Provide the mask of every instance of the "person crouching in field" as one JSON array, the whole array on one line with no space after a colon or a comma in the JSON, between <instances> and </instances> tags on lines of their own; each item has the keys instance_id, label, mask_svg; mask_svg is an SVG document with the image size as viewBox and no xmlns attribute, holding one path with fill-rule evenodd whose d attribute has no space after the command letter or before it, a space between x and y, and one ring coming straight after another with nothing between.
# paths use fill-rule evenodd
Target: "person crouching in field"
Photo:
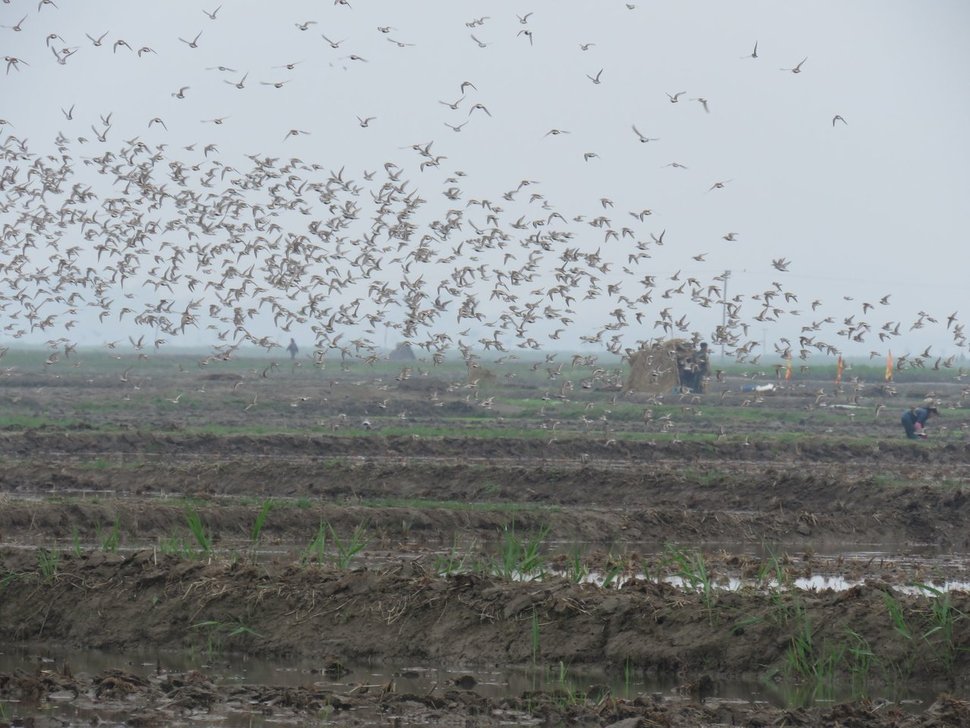
<instances>
[{"instance_id":1,"label":"person crouching in field","mask_svg":"<svg viewBox=\"0 0 970 728\"><path fill-rule=\"evenodd\" d=\"M904 429L907 438L912 439L926 438L927 435L924 429L926 423L931 415L935 415L939 416L939 412L936 406L926 406L913 408L904 412L901 418L901 423Z\"/></svg>"}]
</instances>

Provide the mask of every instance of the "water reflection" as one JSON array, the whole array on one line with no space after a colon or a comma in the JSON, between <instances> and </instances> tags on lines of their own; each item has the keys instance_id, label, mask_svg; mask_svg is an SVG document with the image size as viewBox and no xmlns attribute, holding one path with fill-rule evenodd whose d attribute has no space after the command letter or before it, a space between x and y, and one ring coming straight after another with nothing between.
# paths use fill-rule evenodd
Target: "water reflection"
<instances>
[{"instance_id":1,"label":"water reflection","mask_svg":"<svg viewBox=\"0 0 970 728\"><path fill-rule=\"evenodd\" d=\"M408 662L350 663L341 666L347 671L338 676L329 664L313 659L268 660L233 654L210 655L197 651L140 651L119 653L95 650L80 652L57 646L25 646L0 652L0 672L51 670L64 670L65 664L76 678L91 678L109 670L121 670L146 678L199 670L215 684L226 686L250 685L318 688L344 695L366 687L380 687L393 683L395 692L429 695L456 689L471 690L484 697L499 700L538 691L598 699L607 696L630 700L642 695L675 696L679 699L764 703L781 708L803 707L815 703L856 699L862 696L902 704L915 711L930 703L936 692L933 686L912 685L873 688L869 686L838 683L798 684L776 677L770 680L741 679L717 680L705 677L691 683L672 675L647 674L631 665L614 672L594 667L558 663L506 670L478 666L417 664ZM62 713L75 711L77 706L63 705L56 709ZM250 716L244 725L264 725ZM236 724L219 720L224 726Z\"/></svg>"}]
</instances>

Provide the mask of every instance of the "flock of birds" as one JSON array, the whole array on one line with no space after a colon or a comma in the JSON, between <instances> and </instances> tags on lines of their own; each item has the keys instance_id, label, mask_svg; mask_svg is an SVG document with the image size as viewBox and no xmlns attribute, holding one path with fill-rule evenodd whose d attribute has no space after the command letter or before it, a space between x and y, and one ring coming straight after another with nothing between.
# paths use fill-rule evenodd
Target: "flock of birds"
<instances>
[{"instance_id":1,"label":"flock of birds","mask_svg":"<svg viewBox=\"0 0 970 728\"><path fill-rule=\"evenodd\" d=\"M238 159L222 156L217 140L178 146L141 137L169 132L167 118L146 110L143 131L115 132L112 112L81 118L77 104L64 105L63 131L49 144L30 140L9 106L0 122L0 302L4 338L46 335L51 349L70 351L78 330L133 331L129 342L140 353L174 343L188 332L208 331L218 356L230 356L240 345L281 348L290 336L312 337L317 362L331 356L375 361L386 355L388 332L439 362L454 348L470 362L486 350L514 357L516 349L550 350L567 339L619 356L666 337L705 340L740 361L838 355L846 343L872 345L871 356L882 356L898 337L895 367L951 367L955 357L930 348L910 354L905 340L908 333L936 325L959 351L969 344L957 311L944 316L921 310L908 321L874 318L892 299L841 301L850 314L826 315L822 300L805 300L784 281L792 261L782 256L770 260L778 279L762 291L729 293L727 271L702 279L697 274L656 272L649 261L675 237L651 225L652 208L622 210L607 196L595 201L594 211L567 210L546 197L540 180L523 179L491 195L472 193L467 177L431 140L409 145L396 161L351 173L348 165L325 165L287 153L291 138L312 135L313 129L280 129L276 155L255 152ZM35 33L36 57L4 56L5 75L28 74L42 63L81 64L90 52L158 56L157 50L100 29L59 34L57 3L44 1L1 29L0 33ZM493 116L472 79L442 91L439 103L456 116L443 123L454 132ZM274 76L258 79L241 67L199 66L199 73L242 91L257 84L285 92L303 60L271 67ZM349 51L349 42L323 32L317 20L289 19L294 34L316 33L344 66L380 62L382 56ZM231 8L220 6L200 12L201 30L180 35L174 42L180 52L195 53ZM539 18L531 11L506 20L516 29L514 40L539 48ZM800 334L777 339L767 351L757 332L779 320L795 321ZM470 44L487 49L488 15L465 22ZM383 25L373 29L393 49L410 47L405 31ZM708 115L716 110L707 97L665 91L669 104L690 100ZM198 80L165 93L180 103L191 103ZM203 119L206 135L229 122L229 115ZM711 180L701 191L719 195L732 179ZM802 75L811 69L807 58L778 70ZM704 309L705 320L719 322L703 332L690 319ZM630 142L659 142L633 125ZM429 186L427 171L440 172L441 188ZM592 84L604 83L602 68L586 76ZM757 44L743 58L763 63ZM368 128L378 117L358 115L359 127ZM335 0L340 12L354 12L348 0ZM590 323L594 310L607 311L603 321ZM544 136L571 134L569 129L552 128ZM576 52L589 52L597 44L583 41ZM736 241L741 233L726 230L723 240ZM589 149L582 158L591 163L599 154ZM848 123L836 114L831 125Z\"/></svg>"}]
</instances>

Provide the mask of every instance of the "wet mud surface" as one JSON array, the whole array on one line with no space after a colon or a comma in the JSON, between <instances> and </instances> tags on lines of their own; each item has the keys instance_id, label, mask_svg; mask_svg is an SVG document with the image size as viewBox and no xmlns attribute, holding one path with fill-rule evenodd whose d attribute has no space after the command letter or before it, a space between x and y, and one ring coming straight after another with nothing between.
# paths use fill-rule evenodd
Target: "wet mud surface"
<instances>
[{"instance_id":1,"label":"wet mud surface","mask_svg":"<svg viewBox=\"0 0 970 728\"><path fill-rule=\"evenodd\" d=\"M333 427L261 434L197 434L170 420L108 428L95 417L84 427L38 426L0 431L0 647L47 644L70 650L156 650L160 655L198 651L316 661L320 669L297 685L226 684L204 670L134 669L122 664L95 673L31 661L0 675L0 725L65 725L98 721L128 725L265 725L587 725L591 726L786 725L956 726L970 724L970 596L964 587L968 579L970 446L954 425L949 438L914 445L897 437L835 437L829 422L795 439L759 437L755 429L707 439L655 437L636 423L638 438L561 428L550 436L441 434L391 432L389 423L364 432ZM495 696L472 678L414 690L399 676L372 685L364 675L337 684L325 672L337 665L389 662L488 669L601 669L615 676L660 677L674 688L630 694L582 681ZM785 704L724 698L716 686L735 677L804 689L813 697ZM932 697L915 706L881 697L915 685ZM834 684L854 687L847 703L822 699ZM210 544L203 549L187 523L196 516ZM523 558L533 537L542 556L527 568ZM376 420L372 404L355 413L344 399L338 409ZM315 422L343 421L335 412L313 413ZM341 561L357 533L361 551ZM681 431L698 426L687 412ZM510 545L520 560L508 565Z\"/></svg>"}]
</instances>

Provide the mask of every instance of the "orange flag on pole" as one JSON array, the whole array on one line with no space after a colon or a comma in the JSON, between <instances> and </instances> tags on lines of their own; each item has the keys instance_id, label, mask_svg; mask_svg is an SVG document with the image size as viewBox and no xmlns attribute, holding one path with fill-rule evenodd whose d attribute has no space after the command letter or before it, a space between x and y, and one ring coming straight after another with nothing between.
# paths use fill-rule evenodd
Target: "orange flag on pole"
<instances>
[{"instance_id":1,"label":"orange flag on pole","mask_svg":"<svg viewBox=\"0 0 970 728\"><path fill-rule=\"evenodd\" d=\"M836 372L835 383L837 384L841 383L842 375L844 367L843 357L839 354L837 362L837 368Z\"/></svg>"},{"instance_id":2,"label":"orange flag on pole","mask_svg":"<svg viewBox=\"0 0 970 728\"><path fill-rule=\"evenodd\" d=\"M791 354L788 354L787 359L785 374L785 381L790 381L792 374L792 358Z\"/></svg>"},{"instance_id":3,"label":"orange flag on pole","mask_svg":"<svg viewBox=\"0 0 970 728\"><path fill-rule=\"evenodd\" d=\"M885 374L885 381L888 382L893 381L893 358L890 350L887 355Z\"/></svg>"}]
</instances>

